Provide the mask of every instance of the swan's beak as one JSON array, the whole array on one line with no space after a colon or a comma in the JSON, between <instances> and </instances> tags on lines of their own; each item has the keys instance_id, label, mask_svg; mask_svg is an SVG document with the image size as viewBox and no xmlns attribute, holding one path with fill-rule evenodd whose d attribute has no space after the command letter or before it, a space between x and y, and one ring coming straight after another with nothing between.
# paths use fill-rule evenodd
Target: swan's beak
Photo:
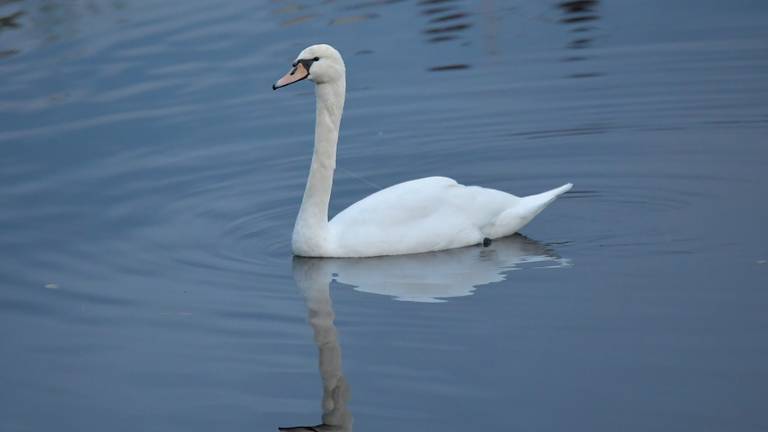
<instances>
[{"instance_id":1,"label":"swan's beak","mask_svg":"<svg viewBox=\"0 0 768 432\"><path fill-rule=\"evenodd\" d=\"M302 62L297 62L295 66L285 75L281 78L272 86L274 90L289 85L307 78L309 76L309 72Z\"/></svg>"}]
</instances>

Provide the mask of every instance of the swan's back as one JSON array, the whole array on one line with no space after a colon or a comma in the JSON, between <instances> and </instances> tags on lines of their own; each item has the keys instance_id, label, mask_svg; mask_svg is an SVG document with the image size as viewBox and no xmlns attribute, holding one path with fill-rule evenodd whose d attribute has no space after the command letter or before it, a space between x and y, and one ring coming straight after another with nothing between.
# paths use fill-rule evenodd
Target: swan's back
<instances>
[{"instance_id":1,"label":"swan's back","mask_svg":"<svg viewBox=\"0 0 768 432\"><path fill-rule=\"evenodd\" d=\"M463 186L448 177L428 177L398 184L377 192L357 202L340 213L329 222L334 256L371 256L426 252L465 246L482 242L485 236L484 231L490 228L497 216L519 203L521 199L508 193L476 186Z\"/></svg>"}]
</instances>

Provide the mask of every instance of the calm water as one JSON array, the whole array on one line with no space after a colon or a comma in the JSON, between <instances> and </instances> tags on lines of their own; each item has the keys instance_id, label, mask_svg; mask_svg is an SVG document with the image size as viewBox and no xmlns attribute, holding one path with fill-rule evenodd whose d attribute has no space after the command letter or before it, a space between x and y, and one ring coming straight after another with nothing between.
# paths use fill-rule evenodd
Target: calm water
<instances>
[{"instance_id":1,"label":"calm water","mask_svg":"<svg viewBox=\"0 0 768 432\"><path fill-rule=\"evenodd\" d=\"M116 0L61 1L0 0L0 431L262 431L326 423L330 430L387 431L523 430L528 431L768 431L768 227L768 25L768 2L743 0L617 1L385 0L292 1ZM491 246L418 256L367 260L293 260L288 243L309 166L314 112L311 85L303 83L274 93L270 87L305 45L328 41L346 55L348 92L331 213L382 187L420 176L443 175L520 194L535 193L571 181L577 186L516 236Z\"/></svg>"}]
</instances>

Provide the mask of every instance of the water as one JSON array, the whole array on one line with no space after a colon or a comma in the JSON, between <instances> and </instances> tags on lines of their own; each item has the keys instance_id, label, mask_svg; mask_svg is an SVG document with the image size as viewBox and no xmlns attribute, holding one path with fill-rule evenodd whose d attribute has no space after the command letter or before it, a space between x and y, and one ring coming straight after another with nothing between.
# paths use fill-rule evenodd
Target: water
<instances>
[{"instance_id":1,"label":"water","mask_svg":"<svg viewBox=\"0 0 768 432\"><path fill-rule=\"evenodd\" d=\"M0 431L266 430L325 422L342 430L587 430L598 431L767 430L768 286L766 136L768 129L768 3L757 1L444 1L98 1L0 1L0 368ZM348 93L331 214L383 186L427 175L442 175L519 194L538 192L570 181L577 185L517 236L489 247L361 262L291 259L289 239L308 169L314 113L310 83L273 92L270 87L304 46L327 41L343 51L348 69Z\"/></svg>"}]
</instances>

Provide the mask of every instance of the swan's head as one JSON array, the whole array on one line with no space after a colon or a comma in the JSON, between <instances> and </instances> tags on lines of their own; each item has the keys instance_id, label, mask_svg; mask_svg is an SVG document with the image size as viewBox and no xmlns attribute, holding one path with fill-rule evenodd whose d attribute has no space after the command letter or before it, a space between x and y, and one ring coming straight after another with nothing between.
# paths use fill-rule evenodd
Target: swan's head
<instances>
[{"instance_id":1,"label":"swan's head","mask_svg":"<svg viewBox=\"0 0 768 432\"><path fill-rule=\"evenodd\" d=\"M331 46L326 44L319 44L310 46L301 52L293 63L290 71L273 85L273 90L307 79L314 81L317 84L330 83L345 79L345 66L342 58L339 52Z\"/></svg>"}]
</instances>

